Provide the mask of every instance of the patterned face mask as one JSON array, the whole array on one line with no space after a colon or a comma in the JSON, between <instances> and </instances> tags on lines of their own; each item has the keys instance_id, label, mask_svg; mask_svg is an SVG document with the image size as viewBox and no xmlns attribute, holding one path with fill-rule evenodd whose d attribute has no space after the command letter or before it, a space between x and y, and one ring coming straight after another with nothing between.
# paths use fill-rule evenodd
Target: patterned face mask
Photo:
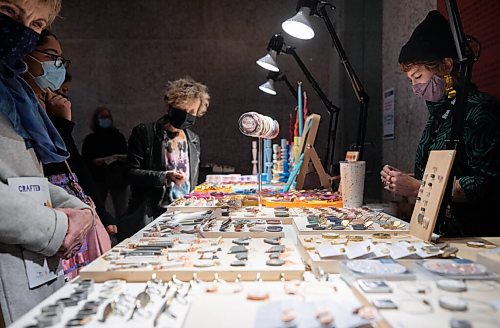
<instances>
[{"instance_id":1,"label":"patterned face mask","mask_svg":"<svg viewBox=\"0 0 500 328\"><path fill-rule=\"evenodd\" d=\"M0 61L5 63L10 66L14 65L16 61L23 58L35 49L40 35L34 31L4 14L0 13Z\"/></svg>"},{"instance_id":2,"label":"patterned face mask","mask_svg":"<svg viewBox=\"0 0 500 328\"><path fill-rule=\"evenodd\" d=\"M412 86L415 95L419 96L430 102L437 102L441 100L444 96L445 92L445 80L435 74L431 78L428 82L422 83L418 83Z\"/></svg>"}]
</instances>

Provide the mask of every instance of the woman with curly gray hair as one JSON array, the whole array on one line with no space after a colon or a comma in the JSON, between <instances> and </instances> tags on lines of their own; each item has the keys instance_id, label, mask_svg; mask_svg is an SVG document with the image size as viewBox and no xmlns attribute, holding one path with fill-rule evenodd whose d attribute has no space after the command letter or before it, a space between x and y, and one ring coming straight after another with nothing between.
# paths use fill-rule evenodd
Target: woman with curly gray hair
<instances>
[{"instance_id":1,"label":"woman with curly gray hair","mask_svg":"<svg viewBox=\"0 0 500 328\"><path fill-rule=\"evenodd\" d=\"M168 113L155 122L137 125L133 130L129 139L128 148L129 175L131 187L131 197L127 216L120 221L119 228L120 238L125 238L137 231L163 212L166 205L190 192L196 186L198 177L198 169L200 161L200 143L199 138L190 128L195 123L196 119L204 115L207 111L210 99L207 86L188 77L167 82L164 98Z\"/></svg>"}]
</instances>

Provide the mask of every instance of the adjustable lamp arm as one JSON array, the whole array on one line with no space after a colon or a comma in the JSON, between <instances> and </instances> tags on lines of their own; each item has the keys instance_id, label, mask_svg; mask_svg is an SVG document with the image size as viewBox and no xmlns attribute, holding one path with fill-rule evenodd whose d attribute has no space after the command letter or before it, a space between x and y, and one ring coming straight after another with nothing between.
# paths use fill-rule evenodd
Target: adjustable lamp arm
<instances>
[{"instance_id":1,"label":"adjustable lamp arm","mask_svg":"<svg viewBox=\"0 0 500 328\"><path fill-rule=\"evenodd\" d=\"M340 108L334 105L328 98L316 81L301 59L298 55L293 47L287 46L283 52L292 55L309 82L310 82L313 88L319 96L322 101L326 107L330 115L340 110Z\"/></svg>"},{"instance_id":2,"label":"adjustable lamp arm","mask_svg":"<svg viewBox=\"0 0 500 328\"><path fill-rule=\"evenodd\" d=\"M295 89L291 84L287 78L285 74L284 74L277 80L281 81L285 81L284 82L287 86L290 91L294 96L297 100L298 96L297 91Z\"/></svg>"},{"instance_id":3,"label":"adjustable lamp arm","mask_svg":"<svg viewBox=\"0 0 500 328\"><path fill-rule=\"evenodd\" d=\"M324 164L328 172L332 174L332 168L333 162L331 159L334 155L336 139L336 134L338 123L338 119L340 108L334 105L328 98L298 55L293 47L287 46L283 52L292 55L309 82L310 82L313 88L319 96L326 108L329 114L329 120L327 140L327 150L325 156Z\"/></svg>"},{"instance_id":4,"label":"adjustable lamp arm","mask_svg":"<svg viewBox=\"0 0 500 328\"><path fill-rule=\"evenodd\" d=\"M457 98L454 108L454 117L451 128L450 139L446 141L446 149L458 149L458 146L461 141L464 122L464 111L467 99L472 73L473 64L476 59L472 51L469 46L465 35L463 29L457 4L455 0L446 0L446 4L449 18L449 22L452 34L454 39L458 57L460 61L460 84L463 88L457 91Z\"/></svg>"},{"instance_id":5,"label":"adjustable lamp arm","mask_svg":"<svg viewBox=\"0 0 500 328\"><path fill-rule=\"evenodd\" d=\"M369 97L348 59L344 49L329 17L326 7L332 5L325 2L321 2L321 6L317 12L317 15L322 18L326 25L332 40L334 46L345 69L352 86L352 87L360 105L360 113L356 147L360 154L359 157L361 158L365 140L367 119L367 112L369 101Z\"/></svg>"}]
</instances>

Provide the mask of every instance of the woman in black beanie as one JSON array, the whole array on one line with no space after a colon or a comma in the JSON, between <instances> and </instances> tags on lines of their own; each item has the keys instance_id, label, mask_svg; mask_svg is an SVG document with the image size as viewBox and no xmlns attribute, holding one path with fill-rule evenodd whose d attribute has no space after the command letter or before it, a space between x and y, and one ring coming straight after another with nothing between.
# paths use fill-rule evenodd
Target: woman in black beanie
<instances>
[{"instance_id":1,"label":"woman in black beanie","mask_svg":"<svg viewBox=\"0 0 500 328\"><path fill-rule=\"evenodd\" d=\"M402 196L411 197L417 196L430 151L445 149L445 141L450 137L456 93L462 86L458 83L459 71L459 62L449 23L438 11L431 11L424 20L415 29L407 43L402 47L399 58L399 63L411 82L414 93L425 100L429 111L429 116L416 152L414 177L388 165L381 170L381 178L385 189ZM463 143L455 160L458 174L454 185L452 211L446 215L442 205L435 232L449 237L468 236L500 236L500 212L495 210L494 203L500 199L500 103L494 97L478 90L476 86L471 84L464 113Z\"/></svg>"}]
</instances>

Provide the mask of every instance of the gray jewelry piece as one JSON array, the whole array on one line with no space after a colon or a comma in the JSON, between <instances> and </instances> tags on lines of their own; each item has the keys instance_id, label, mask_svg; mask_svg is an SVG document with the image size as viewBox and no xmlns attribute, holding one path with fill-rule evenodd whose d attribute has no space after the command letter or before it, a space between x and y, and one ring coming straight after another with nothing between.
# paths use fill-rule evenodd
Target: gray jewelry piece
<instances>
[{"instance_id":1,"label":"gray jewelry piece","mask_svg":"<svg viewBox=\"0 0 500 328\"><path fill-rule=\"evenodd\" d=\"M248 250L245 246L239 245L237 246L232 246L229 251L229 254L233 254L238 253L248 252Z\"/></svg>"}]
</instances>

